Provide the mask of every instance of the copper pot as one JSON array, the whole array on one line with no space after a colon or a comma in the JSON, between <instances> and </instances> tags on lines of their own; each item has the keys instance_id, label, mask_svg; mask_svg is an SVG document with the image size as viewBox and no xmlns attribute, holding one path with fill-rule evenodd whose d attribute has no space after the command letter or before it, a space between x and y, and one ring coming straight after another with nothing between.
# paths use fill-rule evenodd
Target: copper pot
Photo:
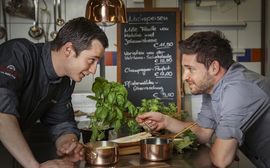
<instances>
[{"instance_id":1,"label":"copper pot","mask_svg":"<svg viewBox=\"0 0 270 168\"><path fill-rule=\"evenodd\" d=\"M144 139L140 141L141 157L142 158L151 161L162 161L170 159L172 157L173 147L172 139L162 138L147 138L149 139Z\"/></svg>"},{"instance_id":2,"label":"copper pot","mask_svg":"<svg viewBox=\"0 0 270 168\"><path fill-rule=\"evenodd\" d=\"M118 146L116 143L107 141L94 141L96 142L91 142L86 144L86 154L85 158L87 163L91 165L94 165L103 166L116 164L119 160L119 155Z\"/></svg>"}]
</instances>

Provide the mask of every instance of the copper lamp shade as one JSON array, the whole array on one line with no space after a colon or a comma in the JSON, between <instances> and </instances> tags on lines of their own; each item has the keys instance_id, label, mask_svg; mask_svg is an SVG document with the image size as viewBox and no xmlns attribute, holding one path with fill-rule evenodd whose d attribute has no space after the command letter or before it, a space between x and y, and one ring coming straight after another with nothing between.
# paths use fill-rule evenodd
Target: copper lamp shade
<instances>
[{"instance_id":1,"label":"copper lamp shade","mask_svg":"<svg viewBox=\"0 0 270 168\"><path fill-rule=\"evenodd\" d=\"M99 24L100 25L104 26L108 26L112 25L116 23L125 23L127 22L126 15L126 11L124 3L123 4L122 0L89 0L86 7L86 18Z\"/></svg>"}]
</instances>

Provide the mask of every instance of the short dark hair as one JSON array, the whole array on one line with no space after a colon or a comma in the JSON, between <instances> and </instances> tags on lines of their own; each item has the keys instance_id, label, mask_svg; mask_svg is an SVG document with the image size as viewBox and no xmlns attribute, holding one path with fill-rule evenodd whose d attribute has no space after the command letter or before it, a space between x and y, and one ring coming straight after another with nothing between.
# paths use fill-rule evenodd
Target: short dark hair
<instances>
[{"instance_id":1,"label":"short dark hair","mask_svg":"<svg viewBox=\"0 0 270 168\"><path fill-rule=\"evenodd\" d=\"M56 37L51 43L52 50L59 50L62 46L68 42L72 42L76 54L78 54L82 51L87 49L92 46L91 45L92 41L95 39L100 41L104 48L108 48L108 40L106 35L102 29L95 23L91 21L84 17L78 17L67 22L58 32Z\"/></svg>"},{"instance_id":2,"label":"short dark hair","mask_svg":"<svg viewBox=\"0 0 270 168\"><path fill-rule=\"evenodd\" d=\"M223 68L228 69L234 61L233 60L232 49L230 43L230 41L226 39L222 32L218 31L208 31L204 32L199 32L195 33L191 36L185 40L179 42L180 50L181 54L197 54L197 62L204 64L207 69L208 69L211 64L214 60L218 61Z\"/></svg>"}]
</instances>

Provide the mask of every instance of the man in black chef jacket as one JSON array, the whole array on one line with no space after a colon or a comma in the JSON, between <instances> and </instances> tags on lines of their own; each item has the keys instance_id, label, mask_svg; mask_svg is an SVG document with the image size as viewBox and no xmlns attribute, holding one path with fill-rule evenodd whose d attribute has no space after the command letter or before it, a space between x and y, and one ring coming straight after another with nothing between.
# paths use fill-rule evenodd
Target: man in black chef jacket
<instances>
[{"instance_id":1,"label":"man in black chef jacket","mask_svg":"<svg viewBox=\"0 0 270 168\"><path fill-rule=\"evenodd\" d=\"M78 144L79 132L74 119L74 114L71 102L71 96L76 82L80 82L85 76L96 73L97 62L103 55L105 50L108 46L108 40L105 34L96 24L91 22L85 18L81 17L68 21L60 30L57 36L53 41L46 43L39 43L35 44L26 39L14 39L6 42L0 45L0 140L2 144L9 152L23 167L28 168L65 167L74 167L74 162L82 160L84 156L82 144ZM23 133L33 127L39 120L48 130L55 144L57 154L60 159L49 160L40 164L35 158L28 145ZM2 153L0 157L4 157Z\"/></svg>"}]
</instances>

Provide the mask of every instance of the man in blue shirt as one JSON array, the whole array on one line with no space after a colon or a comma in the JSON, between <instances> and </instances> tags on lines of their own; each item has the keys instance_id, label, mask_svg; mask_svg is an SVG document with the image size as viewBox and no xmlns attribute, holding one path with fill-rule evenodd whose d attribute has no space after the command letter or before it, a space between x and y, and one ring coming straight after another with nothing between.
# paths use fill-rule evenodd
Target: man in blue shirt
<instances>
[{"instance_id":1,"label":"man in blue shirt","mask_svg":"<svg viewBox=\"0 0 270 168\"><path fill-rule=\"evenodd\" d=\"M218 167L226 167L230 165L235 157L238 146L246 156L258 167L262 168L270 167L270 158L268 155L270 151L270 134L269 130L270 116L270 79L249 70L240 64L233 62L232 49L228 41L220 31L215 32L201 32L195 33L187 39L180 42L180 49L182 54L183 80L188 84L192 94L203 94L203 99L200 113L198 114L197 125L191 129L197 136L200 143L208 143L215 133L215 138L211 148L210 157L214 165ZM166 129L176 133L191 124L191 122L184 122L171 118L160 113L148 112L137 117L138 123L147 122L153 130Z\"/></svg>"},{"instance_id":2,"label":"man in blue shirt","mask_svg":"<svg viewBox=\"0 0 270 168\"><path fill-rule=\"evenodd\" d=\"M60 29L56 37L52 42L35 44L25 39L14 39L0 45L0 142L9 152L23 167L29 168L63 167L70 168L74 167L74 162L82 160L84 156L83 146L78 143L79 133L74 117L74 113L71 102L71 96L76 82L80 82L86 75L95 74L98 60L103 56L105 50L108 46L108 40L105 34L96 24L91 22L85 18L81 17L69 21ZM50 160L40 164L34 157L23 135L24 131L32 128L38 120L48 128L55 143L58 156L62 157L63 159ZM0 157L4 157L1 153Z\"/></svg>"}]
</instances>

